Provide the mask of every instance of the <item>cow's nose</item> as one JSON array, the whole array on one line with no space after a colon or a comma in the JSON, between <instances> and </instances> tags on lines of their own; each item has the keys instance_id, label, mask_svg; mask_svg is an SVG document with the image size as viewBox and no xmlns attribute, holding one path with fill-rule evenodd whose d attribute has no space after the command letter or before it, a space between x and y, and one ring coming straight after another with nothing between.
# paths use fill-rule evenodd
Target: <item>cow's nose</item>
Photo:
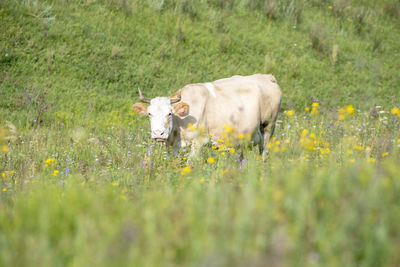
<instances>
[{"instance_id":1,"label":"cow's nose","mask_svg":"<svg viewBox=\"0 0 400 267\"><path fill-rule=\"evenodd\" d=\"M153 138L162 138L164 137L165 131L161 130L155 130L151 133L153 134Z\"/></svg>"}]
</instances>

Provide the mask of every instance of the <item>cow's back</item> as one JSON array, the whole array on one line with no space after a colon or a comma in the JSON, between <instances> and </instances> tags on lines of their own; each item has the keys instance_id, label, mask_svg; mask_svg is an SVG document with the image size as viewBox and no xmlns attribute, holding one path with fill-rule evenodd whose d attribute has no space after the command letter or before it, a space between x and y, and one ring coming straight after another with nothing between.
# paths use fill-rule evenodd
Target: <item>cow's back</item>
<instances>
[{"instance_id":1,"label":"cow's back","mask_svg":"<svg viewBox=\"0 0 400 267\"><path fill-rule=\"evenodd\" d=\"M281 93L275 79L272 75L258 74L250 76L235 76L210 83L196 84L187 85L181 91L182 102L183 101L190 105L189 113L196 121L195 126L201 126L208 130L215 138L219 138L222 134L226 125L234 127L237 133L254 133L261 123L271 119L279 108Z\"/></svg>"}]
</instances>

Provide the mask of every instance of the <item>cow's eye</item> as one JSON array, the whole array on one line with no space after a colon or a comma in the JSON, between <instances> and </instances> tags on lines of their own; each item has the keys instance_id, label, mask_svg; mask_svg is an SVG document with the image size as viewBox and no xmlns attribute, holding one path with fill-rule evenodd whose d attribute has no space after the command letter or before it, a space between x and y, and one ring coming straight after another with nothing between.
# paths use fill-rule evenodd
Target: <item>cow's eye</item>
<instances>
[{"instance_id":1,"label":"cow's eye","mask_svg":"<svg viewBox=\"0 0 400 267\"><path fill-rule=\"evenodd\" d=\"M169 116L173 115L172 114L171 111L168 115Z\"/></svg>"},{"instance_id":2,"label":"cow's eye","mask_svg":"<svg viewBox=\"0 0 400 267\"><path fill-rule=\"evenodd\" d=\"M150 113L148 113L148 116L151 117L153 115Z\"/></svg>"}]
</instances>

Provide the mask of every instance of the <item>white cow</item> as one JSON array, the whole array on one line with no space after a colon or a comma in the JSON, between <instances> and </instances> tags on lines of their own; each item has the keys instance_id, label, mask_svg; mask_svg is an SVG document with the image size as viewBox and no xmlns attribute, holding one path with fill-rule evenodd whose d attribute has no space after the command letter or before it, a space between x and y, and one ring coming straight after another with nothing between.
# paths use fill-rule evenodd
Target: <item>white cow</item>
<instances>
[{"instance_id":1,"label":"white cow","mask_svg":"<svg viewBox=\"0 0 400 267\"><path fill-rule=\"evenodd\" d=\"M193 128L202 128L210 138L213 143L222 138L227 124L239 135L243 134L250 135L255 143L259 144L261 154L265 157L267 143L273 134L280 106L282 94L274 76L263 74L257 74L249 76L235 76L206 83L189 84L169 97L157 97L150 100L143 97L142 92L138 89L141 102L151 104L148 106L142 103L137 103L133 105L134 110L140 114L149 116L151 124L151 137L158 141L165 141L168 149L172 147L175 154L181 147L190 145L194 154L201 148L203 142L199 142L193 134Z\"/></svg>"}]
</instances>

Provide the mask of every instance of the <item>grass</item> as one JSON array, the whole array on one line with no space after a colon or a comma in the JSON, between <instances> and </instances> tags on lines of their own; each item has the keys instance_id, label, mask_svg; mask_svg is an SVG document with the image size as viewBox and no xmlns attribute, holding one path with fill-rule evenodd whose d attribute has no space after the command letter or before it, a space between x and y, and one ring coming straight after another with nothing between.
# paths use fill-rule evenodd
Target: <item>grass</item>
<instances>
[{"instance_id":1,"label":"grass","mask_svg":"<svg viewBox=\"0 0 400 267\"><path fill-rule=\"evenodd\" d=\"M0 266L133 266L266 266L399 266L399 209L400 183L398 178L400 151L399 116L399 21L395 15L399 9L394 1L207 1L17 1L1 0L0 83ZM169 156L162 145L152 143L149 137L147 119L134 114L130 106L138 100L136 88L140 87L148 97L171 94L187 83L209 81L233 74L273 73L282 87L284 98L274 140L268 145L270 153L266 162L259 160L257 148L245 147L245 161L238 160L238 152L229 148L229 138L238 138L228 133L223 147L205 147L200 158L189 164L185 150L177 157Z\"/></svg>"}]
</instances>

